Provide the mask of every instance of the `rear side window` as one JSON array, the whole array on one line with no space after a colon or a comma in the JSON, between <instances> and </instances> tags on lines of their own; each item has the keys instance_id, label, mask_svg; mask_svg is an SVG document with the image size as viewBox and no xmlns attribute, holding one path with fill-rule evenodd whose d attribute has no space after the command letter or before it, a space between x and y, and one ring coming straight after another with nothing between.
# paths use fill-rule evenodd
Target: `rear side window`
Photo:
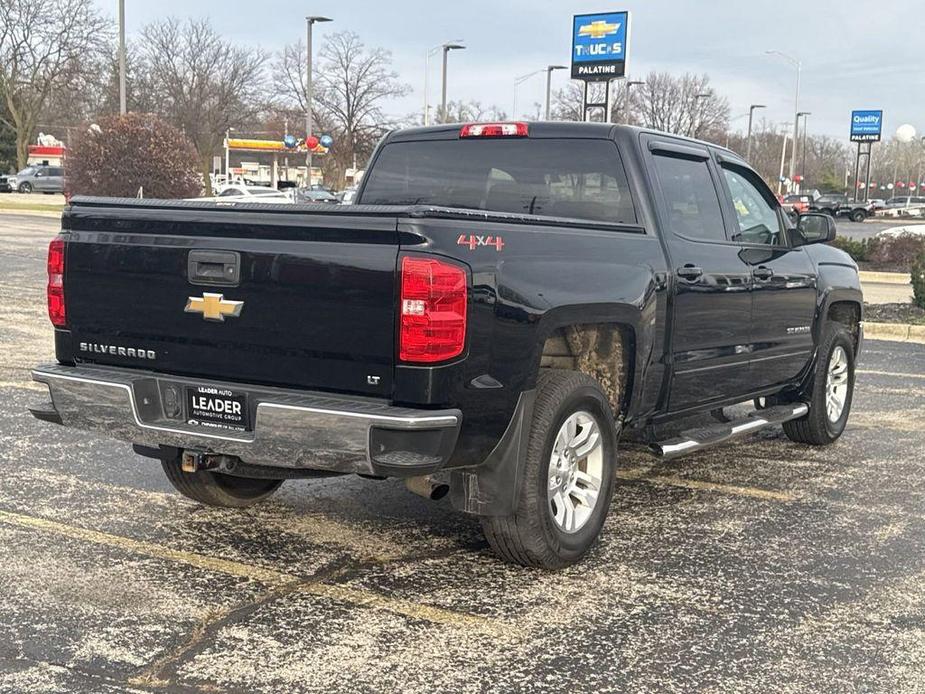
<instances>
[{"instance_id":1,"label":"rear side window","mask_svg":"<svg viewBox=\"0 0 925 694\"><path fill-rule=\"evenodd\" d=\"M393 205L423 204L521 214L528 214L620 223L636 223L637 219L616 143L598 139L524 139L451 140L393 143L383 149L371 170L360 202L364 204Z\"/></svg>"},{"instance_id":2,"label":"rear side window","mask_svg":"<svg viewBox=\"0 0 925 694\"><path fill-rule=\"evenodd\" d=\"M727 240L718 196L706 161L675 156L656 154L654 158L656 172L669 214L670 227L675 234L689 238L701 240Z\"/></svg>"}]
</instances>

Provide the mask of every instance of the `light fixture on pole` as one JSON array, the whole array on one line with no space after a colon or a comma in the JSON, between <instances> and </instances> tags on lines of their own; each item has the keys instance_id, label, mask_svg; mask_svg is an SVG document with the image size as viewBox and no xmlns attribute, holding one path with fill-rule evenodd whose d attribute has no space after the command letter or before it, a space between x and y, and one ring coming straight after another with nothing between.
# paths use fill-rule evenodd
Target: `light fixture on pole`
<instances>
[{"instance_id":1,"label":"light fixture on pole","mask_svg":"<svg viewBox=\"0 0 925 694\"><path fill-rule=\"evenodd\" d=\"M439 51L446 45L451 44L462 44L463 39L454 40L439 44L428 49L425 53L424 76L424 88L423 123L425 126L429 125L430 119L429 92L429 73L430 75L429 62L430 58Z\"/></svg>"},{"instance_id":2,"label":"light fixture on pole","mask_svg":"<svg viewBox=\"0 0 925 694\"><path fill-rule=\"evenodd\" d=\"M307 142L312 137L313 121L312 103L313 99L312 51L312 31L314 23L329 22L333 19L321 16L306 16L306 134L305 138L306 154L306 186L310 189L312 184L311 180L312 158L312 151Z\"/></svg>"},{"instance_id":3,"label":"light fixture on pole","mask_svg":"<svg viewBox=\"0 0 925 694\"><path fill-rule=\"evenodd\" d=\"M551 76L553 71L567 69L567 66L561 65L550 65L545 68L547 74L546 79L546 89L545 112L545 120L550 120L551 93Z\"/></svg>"},{"instance_id":4,"label":"light fixture on pole","mask_svg":"<svg viewBox=\"0 0 925 694\"><path fill-rule=\"evenodd\" d=\"M442 46L443 55L442 64L442 86L441 109L441 117L445 123L447 119L447 56L450 50L463 50L467 47L459 43L447 43Z\"/></svg>"},{"instance_id":5,"label":"light fixture on pole","mask_svg":"<svg viewBox=\"0 0 925 694\"><path fill-rule=\"evenodd\" d=\"M750 160L751 148L751 141L753 125L753 114L756 109L766 108L766 105L760 104L754 104L749 106L749 113L746 148L746 160Z\"/></svg>"},{"instance_id":6,"label":"light fixture on pole","mask_svg":"<svg viewBox=\"0 0 925 694\"><path fill-rule=\"evenodd\" d=\"M802 64L800 60L795 57L775 49L765 51L767 54L781 57L791 63L796 69L796 81L794 103L794 111L795 115L793 137L793 152L790 162L789 177L792 182L795 170L796 152L796 145L799 135L799 117L795 114L799 114L799 106L800 88Z\"/></svg>"}]
</instances>

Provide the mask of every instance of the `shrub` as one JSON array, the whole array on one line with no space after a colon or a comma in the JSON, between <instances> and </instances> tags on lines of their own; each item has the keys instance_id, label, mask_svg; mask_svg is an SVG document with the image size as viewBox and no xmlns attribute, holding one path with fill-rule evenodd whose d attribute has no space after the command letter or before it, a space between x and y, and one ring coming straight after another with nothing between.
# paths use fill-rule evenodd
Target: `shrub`
<instances>
[{"instance_id":1,"label":"shrub","mask_svg":"<svg viewBox=\"0 0 925 694\"><path fill-rule=\"evenodd\" d=\"M920 308L925 309L925 250L916 257L911 268L911 272L913 291L913 302Z\"/></svg>"},{"instance_id":2,"label":"shrub","mask_svg":"<svg viewBox=\"0 0 925 694\"><path fill-rule=\"evenodd\" d=\"M866 260L879 266L887 266L900 269L909 269L916 258L925 253L925 236L909 234L902 234L898 236L873 238L868 244Z\"/></svg>"},{"instance_id":3,"label":"shrub","mask_svg":"<svg viewBox=\"0 0 925 694\"><path fill-rule=\"evenodd\" d=\"M837 236L830 244L846 252L857 262L867 261L868 245L866 240L860 241L841 236Z\"/></svg>"},{"instance_id":4,"label":"shrub","mask_svg":"<svg viewBox=\"0 0 925 694\"><path fill-rule=\"evenodd\" d=\"M202 188L202 178L198 173L199 161L193 146L182 133L153 114L131 113L104 117L82 131L69 152L66 162L66 189L69 194L124 197L135 197L141 187L145 198L181 198L199 196Z\"/></svg>"}]
</instances>

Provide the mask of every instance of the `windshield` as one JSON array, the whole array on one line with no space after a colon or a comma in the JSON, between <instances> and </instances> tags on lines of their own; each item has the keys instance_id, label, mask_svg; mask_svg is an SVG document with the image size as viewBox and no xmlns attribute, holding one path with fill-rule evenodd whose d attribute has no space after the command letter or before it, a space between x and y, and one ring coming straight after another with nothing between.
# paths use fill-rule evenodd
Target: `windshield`
<instances>
[{"instance_id":1,"label":"windshield","mask_svg":"<svg viewBox=\"0 0 925 694\"><path fill-rule=\"evenodd\" d=\"M385 205L429 204L442 206L522 214L531 214L622 223L636 223L636 216L616 144L609 140L597 139L480 139L395 143L387 145L376 159L359 203Z\"/></svg>"},{"instance_id":2,"label":"windshield","mask_svg":"<svg viewBox=\"0 0 925 694\"><path fill-rule=\"evenodd\" d=\"M35 171L34 167L28 167L18 172L17 176L21 177L25 177L33 175Z\"/></svg>"}]
</instances>

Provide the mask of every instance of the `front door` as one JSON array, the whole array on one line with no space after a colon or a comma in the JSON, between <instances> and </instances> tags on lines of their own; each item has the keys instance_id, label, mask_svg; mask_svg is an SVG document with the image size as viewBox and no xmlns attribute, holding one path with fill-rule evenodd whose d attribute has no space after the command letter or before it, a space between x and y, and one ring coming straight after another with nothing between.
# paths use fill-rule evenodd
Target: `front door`
<instances>
[{"instance_id":1,"label":"front door","mask_svg":"<svg viewBox=\"0 0 925 694\"><path fill-rule=\"evenodd\" d=\"M726 202L736 219L737 232L732 239L742 245L741 256L752 274L753 308L750 379L755 390L792 381L812 358L813 345L812 329L816 307L817 292L816 287L817 273L814 265L802 247L791 247L775 197L760 178L752 170L725 159L721 164Z\"/></svg>"},{"instance_id":2,"label":"front door","mask_svg":"<svg viewBox=\"0 0 925 694\"><path fill-rule=\"evenodd\" d=\"M648 139L647 145L660 192L662 227L668 246L673 276L671 346L672 376L668 410L677 411L728 398L749 391L749 349L752 305L750 269L740 256L741 247L728 239L718 188L718 175L712 165L709 150L697 145L659 137Z\"/></svg>"}]
</instances>

